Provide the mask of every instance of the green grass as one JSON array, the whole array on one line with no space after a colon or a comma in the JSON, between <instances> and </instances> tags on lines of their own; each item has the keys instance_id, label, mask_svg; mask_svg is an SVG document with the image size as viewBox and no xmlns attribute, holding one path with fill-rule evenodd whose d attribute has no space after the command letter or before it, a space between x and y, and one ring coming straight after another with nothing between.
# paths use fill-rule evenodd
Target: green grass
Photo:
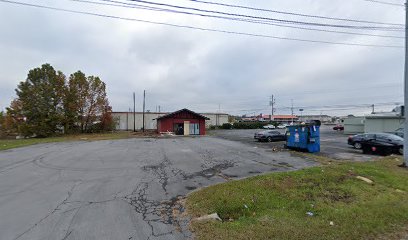
<instances>
[{"instance_id":1,"label":"green grass","mask_svg":"<svg viewBox=\"0 0 408 240\"><path fill-rule=\"evenodd\" d=\"M15 148L27 146L35 144L46 143L58 142L73 141L92 141L101 140L120 139L127 138L131 136L129 132L113 132L115 133L92 134L85 134L69 135L57 137L41 138L19 139L0 139L0 151Z\"/></svg>"},{"instance_id":2,"label":"green grass","mask_svg":"<svg viewBox=\"0 0 408 240\"><path fill-rule=\"evenodd\" d=\"M402 163L400 158L389 157L375 162L332 164L293 172L268 174L238 181L233 181L209 187L190 194L187 199L187 212L194 217L217 212L223 220L222 222L202 222L192 221L191 228L198 239L331 239L374 239L392 233L399 232L408 226L408 170L397 166ZM373 185L357 179L356 176L364 176L374 181ZM314 217L307 216L306 212L314 212ZM330 225L331 220L335 226Z\"/></svg>"}]
</instances>

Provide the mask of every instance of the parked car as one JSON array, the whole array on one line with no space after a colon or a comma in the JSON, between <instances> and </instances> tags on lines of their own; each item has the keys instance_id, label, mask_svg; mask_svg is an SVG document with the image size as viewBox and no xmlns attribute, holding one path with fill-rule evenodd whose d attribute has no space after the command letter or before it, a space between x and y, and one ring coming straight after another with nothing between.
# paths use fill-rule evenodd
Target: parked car
<instances>
[{"instance_id":1,"label":"parked car","mask_svg":"<svg viewBox=\"0 0 408 240\"><path fill-rule=\"evenodd\" d=\"M254 139L255 139L259 141L266 141L270 142L275 141L286 141L286 135L283 134L278 131L264 131L256 133L255 132Z\"/></svg>"},{"instance_id":2,"label":"parked car","mask_svg":"<svg viewBox=\"0 0 408 240\"><path fill-rule=\"evenodd\" d=\"M368 137L361 141L361 143L362 149L364 154L370 154L374 153L382 155L389 155L394 153L403 155L403 145L404 139L400 137L393 134L381 133L377 133L379 134L372 134Z\"/></svg>"},{"instance_id":3,"label":"parked car","mask_svg":"<svg viewBox=\"0 0 408 240\"><path fill-rule=\"evenodd\" d=\"M404 129L402 128L400 128L395 131L391 133L395 135L396 135L402 138L404 138Z\"/></svg>"},{"instance_id":4,"label":"parked car","mask_svg":"<svg viewBox=\"0 0 408 240\"><path fill-rule=\"evenodd\" d=\"M343 131L344 130L344 126L340 125L335 125L337 126L333 127L333 130L339 131Z\"/></svg>"},{"instance_id":5,"label":"parked car","mask_svg":"<svg viewBox=\"0 0 408 240\"><path fill-rule=\"evenodd\" d=\"M284 129L288 126L285 124L281 124L276 127L279 129Z\"/></svg>"},{"instance_id":6,"label":"parked car","mask_svg":"<svg viewBox=\"0 0 408 240\"><path fill-rule=\"evenodd\" d=\"M374 137L373 135L375 134L356 134L358 135L349 136L348 140L348 144L353 146L353 147L357 149L361 149L362 148L361 143L364 140L368 138L372 138Z\"/></svg>"},{"instance_id":7,"label":"parked car","mask_svg":"<svg viewBox=\"0 0 408 240\"><path fill-rule=\"evenodd\" d=\"M265 129L273 129L277 128L273 125L270 124L262 127Z\"/></svg>"}]
</instances>

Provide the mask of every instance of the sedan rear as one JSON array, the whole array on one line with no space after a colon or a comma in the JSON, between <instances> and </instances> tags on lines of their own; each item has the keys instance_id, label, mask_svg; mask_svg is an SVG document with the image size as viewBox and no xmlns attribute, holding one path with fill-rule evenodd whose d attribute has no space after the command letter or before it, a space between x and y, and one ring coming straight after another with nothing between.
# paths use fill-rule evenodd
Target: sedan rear
<instances>
[{"instance_id":1,"label":"sedan rear","mask_svg":"<svg viewBox=\"0 0 408 240\"><path fill-rule=\"evenodd\" d=\"M286 135L282 134L278 131L264 131L256 133L255 132L254 139L255 139L259 141L266 141L270 142L277 141L286 141Z\"/></svg>"}]
</instances>

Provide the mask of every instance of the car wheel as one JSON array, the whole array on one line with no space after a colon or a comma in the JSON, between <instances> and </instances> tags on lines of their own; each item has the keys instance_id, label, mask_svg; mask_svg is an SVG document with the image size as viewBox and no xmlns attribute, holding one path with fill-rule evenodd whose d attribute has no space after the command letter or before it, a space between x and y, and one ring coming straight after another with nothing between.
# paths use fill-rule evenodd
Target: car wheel
<instances>
[{"instance_id":1,"label":"car wheel","mask_svg":"<svg viewBox=\"0 0 408 240\"><path fill-rule=\"evenodd\" d=\"M267 140L268 142L272 142L272 138L270 137L268 137Z\"/></svg>"},{"instance_id":2,"label":"car wheel","mask_svg":"<svg viewBox=\"0 0 408 240\"><path fill-rule=\"evenodd\" d=\"M380 151L380 154L384 156L388 156L392 154L393 152L391 148L387 148L387 147L382 150L384 151Z\"/></svg>"},{"instance_id":3,"label":"car wheel","mask_svg":"<svg viewBox=\"0 0 408 240\"><path fill-rule=\"evenodd\" d=\"M357 142L355 142L353 146L354 146L355 149L361 149L362 147L361 143Z\"/></svg>"},{"instance_id":4,"label":"car wheel","mask_svg":"<svg viewBox=\"0 0 408 240\"><path fill-rule=\"evenodd\" d=\"M399 154L402 155L404 154L403 147L400 147L398 151Z\"/></svg>"}]
</instances>

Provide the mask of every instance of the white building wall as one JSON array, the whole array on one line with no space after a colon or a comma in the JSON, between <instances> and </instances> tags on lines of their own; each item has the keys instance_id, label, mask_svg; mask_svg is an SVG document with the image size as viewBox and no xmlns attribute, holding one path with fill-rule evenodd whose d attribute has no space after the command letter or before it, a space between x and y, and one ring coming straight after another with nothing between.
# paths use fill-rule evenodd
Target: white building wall
<instances>
[{"instance_id":1,"label":"white building wall","mask_svg":"<svg viewBox=\"0 0 408 240\"><path fill-rule=\"evenodd\" d=\"M116 122L116 130L133 130L133 126L134 122L133 113L131 112L113 112L112 115ZM206 121L206 127L211 126L209 125L220 126L225 123L228 123L228 114L216 113L202 113L200 114L206 117L211 119ZM145 112L145 130L153 130L157 129L157 123L156 119L161 116L166 115L168 113ZM141 130L143 126L143 113L137 111L136 115L136 120L135 124L136 126L136 130Z\"/></svg>"},{"instance_id":2,"label":"white building wall","mask_svg":"<svg viewBox=\"0 0 408 240\"><path fill-rule=\"evenodd\" d=\"M344 120L344 134L353 134L364 133L365 131L365 117L349 117L345 119Z\"/></svg>"},{"instance_id":3,"label":"white building wall","mask_svg":"<svg viewBox=\"0 0 408 240\"><path fill-rule=\"evenodd\" d=\"M117 124L116 125L116 129L119 130L133 130L134 126L134 117L133 113L129 112L129 113L124 112L118 113L119 112L116 112L112 113L113 117ZM153 113L145 113L145 129L149 130L156 129L157 129L157 121L152 119L155 119L165 114ZM136 118L135 125L136 126L136 130L141 130L143 127L143 113L136 112L138 113L135 114Z\"/></svg>"},{"instance_id":4,"label":"white building wall","mask_svg":"<svg viewBox=\"0 0 408 240\"><path fill-rule=\"evenodd\" d=\"M365 132L386 132L391 133L397 131L399 128L403 128L403 125L404 119L399 117L394 117L396 118L366 118L365 123Z\"/></svg>"},{"instance_id":5,"label":"white building wall","mask_svg":"<svg viewBox=\"0 0 408 240\"><path fill-rule=\"evenodd\" d=\"M206 126L207 128L211 126L220 126L224 124L229 122L229 116L228 114L216 113L203 113L202 115L210 119L211 120L206 120Z\"/></svg>"}]
</instances>

